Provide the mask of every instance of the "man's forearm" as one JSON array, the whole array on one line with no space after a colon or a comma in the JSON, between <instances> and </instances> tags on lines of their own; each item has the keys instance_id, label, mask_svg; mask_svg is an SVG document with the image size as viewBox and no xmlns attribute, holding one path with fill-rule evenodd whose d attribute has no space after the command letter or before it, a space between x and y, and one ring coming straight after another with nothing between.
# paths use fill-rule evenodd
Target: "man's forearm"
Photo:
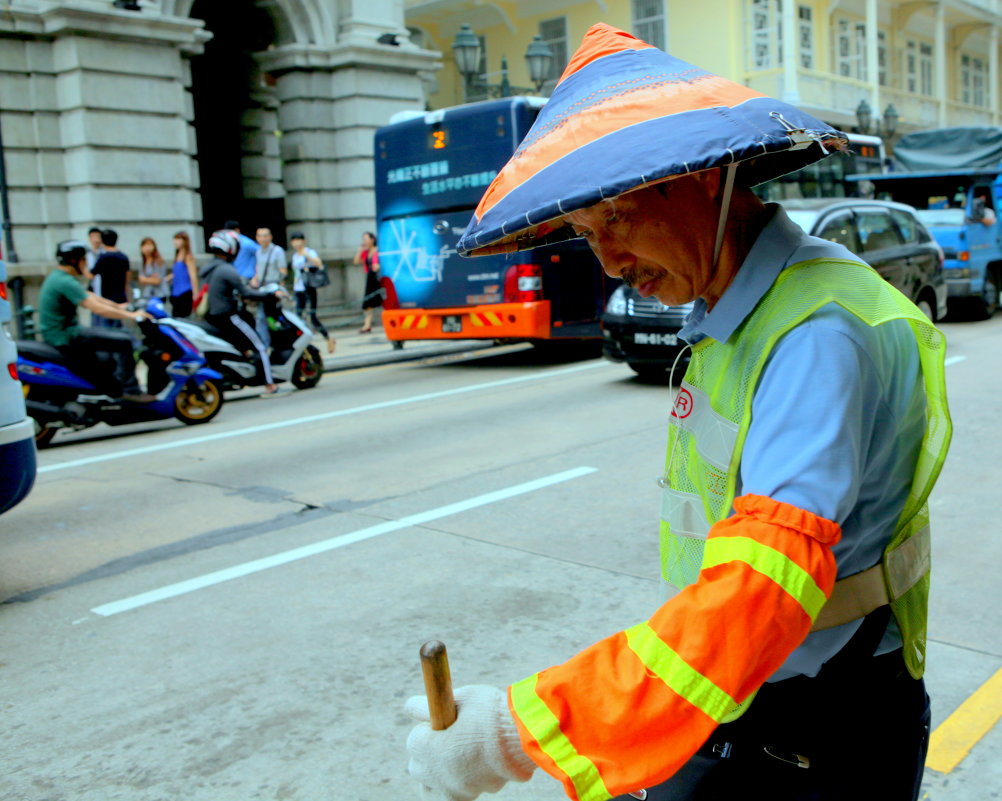
<instances>
[{"instance_id":1,"label":"man's forearm","mask_svg":"<svg viewBox=\"0 0 1002 801\"><path fill-rule=\"evenodd\" d=\"M91 293L85 301L81 305L93 313L110 319L133 320L137 313L128 311L117 304L104 298Z\"/></svg>"}]
</instances>

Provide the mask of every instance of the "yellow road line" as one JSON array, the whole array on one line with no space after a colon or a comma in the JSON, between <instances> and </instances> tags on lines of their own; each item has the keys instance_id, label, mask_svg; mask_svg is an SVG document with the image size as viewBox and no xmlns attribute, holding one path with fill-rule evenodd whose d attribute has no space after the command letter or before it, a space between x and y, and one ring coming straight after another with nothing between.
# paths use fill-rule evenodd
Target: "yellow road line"
<instances>
[{"instance_id":1,"label":"yellow road line","mask_svg":"<svg viewBox=\"0 0 1002 801\"><path fill-rule=\"evenodd\" d=\"M949 773L965 758L977 742L994 727L1002 715L1002 669L1000 669L968 698L945 720L932 732L926 766L941 773Z\"/></svg>"}]
</instances>

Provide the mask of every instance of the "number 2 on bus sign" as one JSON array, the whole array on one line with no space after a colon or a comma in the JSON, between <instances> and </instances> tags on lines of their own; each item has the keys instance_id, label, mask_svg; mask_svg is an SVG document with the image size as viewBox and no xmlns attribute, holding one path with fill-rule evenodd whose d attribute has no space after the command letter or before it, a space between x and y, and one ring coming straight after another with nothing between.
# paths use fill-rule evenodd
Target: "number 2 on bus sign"
<instances>
[{"instance_id":1,"label":"number 2 on bus sign","mask_svg":"<svg viewBox=\"0 0 1002 801\"><path fill-rule=\"evenodd\" d=\"M444 130L431 130L432 144L432 149L446 149L446 134Z\"/></svg>"}]
</instances>

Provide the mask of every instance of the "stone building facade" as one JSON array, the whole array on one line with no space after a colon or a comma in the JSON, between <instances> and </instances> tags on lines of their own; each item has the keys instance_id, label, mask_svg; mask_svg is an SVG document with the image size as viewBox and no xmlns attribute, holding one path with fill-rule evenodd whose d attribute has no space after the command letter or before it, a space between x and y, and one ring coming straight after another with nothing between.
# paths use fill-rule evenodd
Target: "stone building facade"
<instances>
[{"instance_id":1,"label":"stone building facade","mask_svg":"<svg viewBox=\"0 0 1002 801\"><path fill-rule=\"evenodd\" d=\"M347 258L374 216L372 188L372 133L398 110L425 108L424 82L439 65L439 54L412 45L405 28L402 0L37 0L7 0L0 8L0 112L13 234L19 264L9 264L11 275L39 275L59 240L83 236L92 224L118 229L122 249L136 259L140 238L153 235L167 257L173 232L186 229L197 246L227 219L238 219L251 236L256 225L272 226L280 241L291 229L304 230L312 245L332 260Z\"/></svg>"}]
</instances>

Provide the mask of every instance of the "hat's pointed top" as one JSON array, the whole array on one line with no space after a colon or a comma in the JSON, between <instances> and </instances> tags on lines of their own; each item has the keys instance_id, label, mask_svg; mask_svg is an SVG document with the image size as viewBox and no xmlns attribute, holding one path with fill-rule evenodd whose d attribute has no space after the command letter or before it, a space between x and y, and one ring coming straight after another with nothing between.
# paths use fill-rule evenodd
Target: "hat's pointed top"
<instances>
[{"instance_id":1,"label":"hat's pointed top","mask_svg":"<svg viewBox=\"0 0 1002 801\"><path fill-rule=\"evenodd\" d=\"M602 57L627 50L656 49L651 45L622 30L613 27L605 23L596 23L586 31L581 44L568 63L559 81L564 81L569 76Z\"/></svg>"},{"instance_id":2,"label":"hat's pointed top","mask_svg":"<svg viewBox=\"0 0 1002 801\"><path fill-rule=\"evenodd\" d=\"M485 192L471 222L457 246L461 253L480 255L530 248L572 236L562 216L652 183L724 165L739 163L739 180L749 186L797 170L846 145L841 133L794 107L677 59L621 30L600 22L589 29L522 144Z\"/></svg>"}]
</instances>

